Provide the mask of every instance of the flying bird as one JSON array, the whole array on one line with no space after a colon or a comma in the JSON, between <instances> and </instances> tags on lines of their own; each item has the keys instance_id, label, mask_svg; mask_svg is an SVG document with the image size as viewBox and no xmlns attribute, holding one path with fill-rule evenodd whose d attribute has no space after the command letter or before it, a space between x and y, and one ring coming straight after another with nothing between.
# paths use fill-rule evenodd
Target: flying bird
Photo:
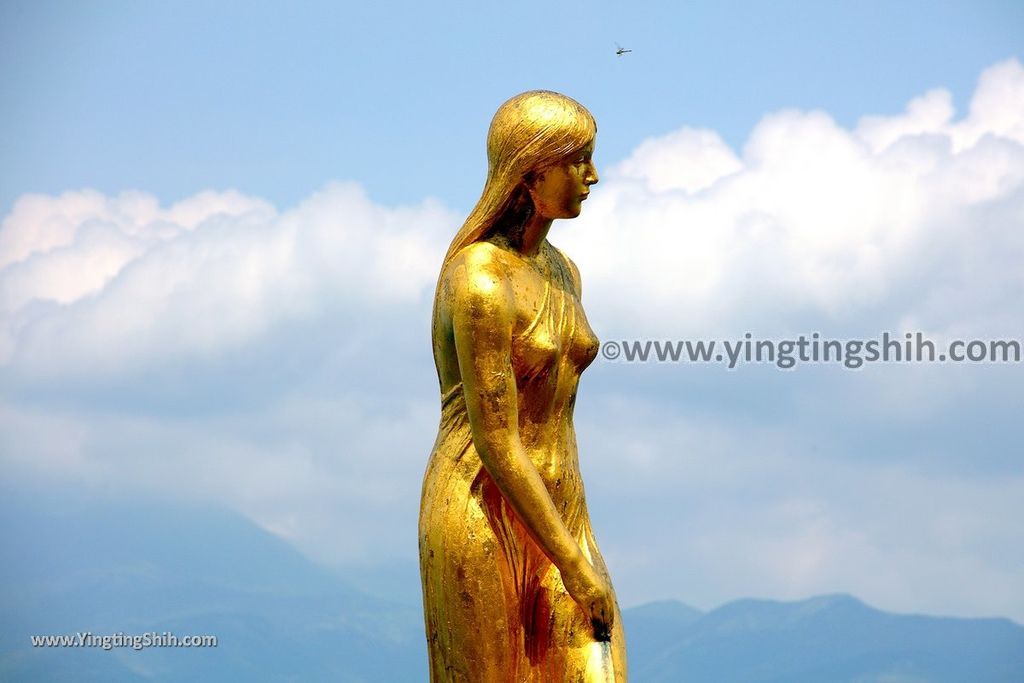
<instances>
[{"instance_id":1,"label":"flying bird","mask_svg":"<svg viewBox=\"0 0 1024 683\"><path fill-rule=\"evenodd\" d=\"M632 49L626 49L622 47L616 42L616 56L620 56L626 53L629 53L633 51Z\"/></svg>"}]
</instances>

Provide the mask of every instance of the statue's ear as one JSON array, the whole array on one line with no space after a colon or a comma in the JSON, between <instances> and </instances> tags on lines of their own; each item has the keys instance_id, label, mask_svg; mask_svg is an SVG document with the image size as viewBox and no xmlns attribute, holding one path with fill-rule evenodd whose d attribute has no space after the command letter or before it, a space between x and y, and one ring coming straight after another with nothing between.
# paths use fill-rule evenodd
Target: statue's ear
<instances>
[{"instance_id":1,"label":"statue's ear","mask_svg":"<svg viewBox=\"0 0 1024 683\"><path fill-rule=\"evenodd\" d=\"M534 194L534 186L524 175L523 182L515 189L509 209L510 213L521 218L525 217L531 214L534 208L535 199ZM532 178L533 183L536 184L536 178Z\"/></svg>"}]
</instances>

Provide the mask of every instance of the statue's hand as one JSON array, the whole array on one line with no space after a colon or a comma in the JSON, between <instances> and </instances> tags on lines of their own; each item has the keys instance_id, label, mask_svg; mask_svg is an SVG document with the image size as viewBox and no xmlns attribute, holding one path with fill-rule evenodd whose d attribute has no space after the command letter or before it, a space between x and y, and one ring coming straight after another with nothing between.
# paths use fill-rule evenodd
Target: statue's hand
<instances>
[{"instance_id":1,"label":"statue's hand","mask_svg":"<svg viewBox=\"0 0 1024 683\"><path fill-rule=\"evenodd\" d=\"M578 604L593 626L595 640L606 642L610 640L615 611L613 592L609 580L585 560L579 569L573 572L562 574L563 582L569 594Z\"/></svg>"}]
</instances>

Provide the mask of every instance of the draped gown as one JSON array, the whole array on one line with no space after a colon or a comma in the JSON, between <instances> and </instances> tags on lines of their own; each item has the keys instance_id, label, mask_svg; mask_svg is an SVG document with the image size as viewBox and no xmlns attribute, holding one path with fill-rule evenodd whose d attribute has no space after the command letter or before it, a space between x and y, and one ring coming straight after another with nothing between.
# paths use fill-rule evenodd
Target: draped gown
<instances>
[{"instance_id":1,"label":"draped gown","mask_svg":"<svg viewBox=\"0 0 1024 683\"><path fill-rule=\"evenodd\" d=\"M626 681L624 640L617 608L611 644L595 643L588 618L562 585L561 575L528 532L484 466L474 446L461 381L450 386L441 396L441 421L424 479L419 525L420 559L432 683L581 683L593 681ZM557 266L546 280L536 317L511 339L511 363L516 381L520 437L566 526L596 570L607 577L607 570L593 536L580 472L572 417L579 377L598 352L598 340L586 320L566 258L552 248Z\"/></svg>"}]
</instances>

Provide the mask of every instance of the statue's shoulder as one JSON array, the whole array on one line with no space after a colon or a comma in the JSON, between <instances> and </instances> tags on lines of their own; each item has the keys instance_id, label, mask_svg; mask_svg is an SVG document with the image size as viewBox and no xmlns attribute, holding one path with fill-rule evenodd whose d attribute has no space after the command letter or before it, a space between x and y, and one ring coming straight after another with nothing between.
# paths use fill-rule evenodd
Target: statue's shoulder
<instances>
[{"instance_id":1,"label":"statue's shoulder","mask_svg":"<svg viewBox=\"0 0 1024 683\"><path fill-rule=\"evenodd\" d=\"M478 241L465 246L451 258L444 270L443 279L452 290L464 296L474 297L483 296L490 296L506 292L514 263L512 257L505 249L486 241Z\"/></svg>"},{"instance_id":2,"label":"statue's shoulder","mask_svg":"<svg viewBox=\"0 0 1024 683\"><path fill-rule=\"evenodd\" d=\"M468 268L488 268L503 267L507 265L510 255L507 250L489 241L477 241L467 245L454 255L451 261L452 264L459 263Z\"/></svg>"}]
</instances>

